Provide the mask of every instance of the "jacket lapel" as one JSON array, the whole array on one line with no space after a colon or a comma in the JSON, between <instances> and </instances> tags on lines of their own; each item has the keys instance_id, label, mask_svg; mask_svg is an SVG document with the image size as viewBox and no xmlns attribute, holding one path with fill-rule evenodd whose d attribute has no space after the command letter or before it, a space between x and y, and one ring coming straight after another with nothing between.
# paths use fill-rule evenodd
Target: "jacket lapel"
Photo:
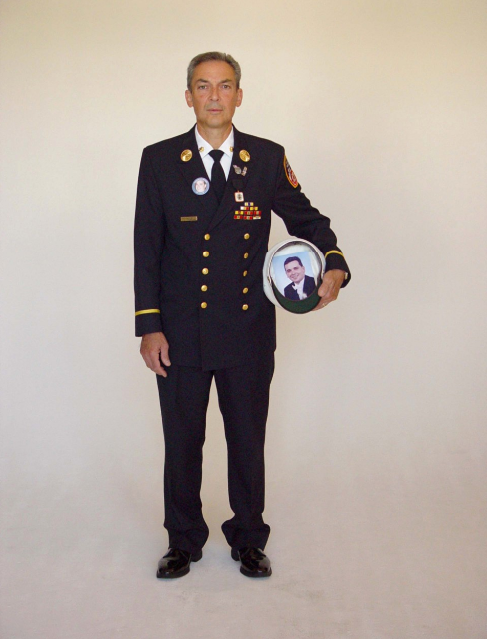
<instances>
[{"instance_id":1,"label":"jacket lapel","mask_svg":"<svg viewBox=\"0 0 487 639\"><path fill-rule=\"evenodd\" d=\"M188 187L192 190L192 186L195 180L202 177L209 181L209 178L207 174L196 143L195 131L193 127L184 138L180 148L175 149L176 156L175 161L183 176L188 183ZM217 199L210 186L209 191L203 195L192 194L198 200L198 204L203 208L207 220L211 217L218 205ZM185 162L180 155L187 150L191 151L192 155L191 159Z\"/></svg>"}]
</instances>

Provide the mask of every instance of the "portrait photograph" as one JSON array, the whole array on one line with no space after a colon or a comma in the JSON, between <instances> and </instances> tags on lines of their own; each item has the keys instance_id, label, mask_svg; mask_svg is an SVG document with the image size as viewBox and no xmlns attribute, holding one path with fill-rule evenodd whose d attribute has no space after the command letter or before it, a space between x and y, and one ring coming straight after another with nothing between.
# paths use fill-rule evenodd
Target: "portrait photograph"
<instances>
[{"instance_id":1,"label":"portrait photograph","mask_svg":"<svg viewBox=\"0 0 487 639\"><path fill-rule=\"evenodd\" d=\"M316 287L316 279L313 273L310 256L310 252L297 249L297 251L288 253L289 249L284 253L278 252L273 256L271 266L271 276L276 286L280 293L289 299L297 301L305 298L298 295L307 297L312 294Z\"/></svg>"},{"instance_id":2,"label":"portrait photograph","mask_svg":"<svg viewBox=\"0 0 487 639\"><path fill-rule=\"evenodd\" d=\"M487 177L487 0L304 0L295 6L272 0L247 0L236 5L128 0L2 0L0 11L0 205L1 225L0 280L1 327L0 334L0 639L416 639L487 639L487 285Z\"/></svg>"}]
</instances>

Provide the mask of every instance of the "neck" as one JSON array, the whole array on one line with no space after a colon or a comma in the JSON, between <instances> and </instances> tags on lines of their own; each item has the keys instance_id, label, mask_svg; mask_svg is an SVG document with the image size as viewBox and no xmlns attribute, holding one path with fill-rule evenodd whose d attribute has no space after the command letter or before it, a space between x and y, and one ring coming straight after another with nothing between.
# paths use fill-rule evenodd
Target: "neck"
<instances>
[{"instance_id":1,"label":"neck","mask_svg":"<svg viewBox=\"0 0 487 639\"><path fill-rule=\"evenodd\" d=\"M231 123L223 129L207 128L197 122L197 128L199 133L214 149L218 149L229 136L232 129L232 123Z\"/></svg>"}]
</instances>

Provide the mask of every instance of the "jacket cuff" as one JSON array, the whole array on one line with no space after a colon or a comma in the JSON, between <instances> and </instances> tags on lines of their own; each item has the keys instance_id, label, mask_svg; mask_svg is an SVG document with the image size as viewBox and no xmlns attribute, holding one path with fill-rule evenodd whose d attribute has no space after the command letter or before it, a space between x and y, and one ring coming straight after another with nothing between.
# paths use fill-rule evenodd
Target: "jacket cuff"
<instances>
[{"instance_id":1,"label":"jacket cuff","mask_svg":"<svg viewBox=\"0 0 487 639\"><path fill-rule=\"evenodd\" d=\"M135 336L140 337L147 333L162 332L162 325L160 311L159 309L149 309L136 312L135 321Z\"/></svg>"},{"instance_id":2,"label":"jacket cuff","mask_svg":"<svg viewBox=\"0 0 487 639\"><path fill-rule=\"evenodd\" d=\"M328 270L338 269L346 272L347 274L346 278L343 282L341 288L344 288L349 282L351 278L351 274L349 268L345 259L342 253L339 251L332 250L325 254L325 262L326 260L325 272L330 271Z\"/></svg>"}]
</instances>

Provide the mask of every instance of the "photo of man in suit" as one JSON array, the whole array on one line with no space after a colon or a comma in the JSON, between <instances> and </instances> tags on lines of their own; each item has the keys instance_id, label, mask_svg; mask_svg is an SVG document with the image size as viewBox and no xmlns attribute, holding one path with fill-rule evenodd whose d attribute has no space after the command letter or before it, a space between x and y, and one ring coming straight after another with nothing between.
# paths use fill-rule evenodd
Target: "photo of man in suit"
<instances>
[{"instance_id":1,"label":"photo of man in suit","mask_svg":"<svg viewBox=\"0 0 487 639\"><path fill-rule=\"evenodd\" d=\"M316 286L314 278L305 274L305 267L298 256L289 256L284 263L284 268L287 276L291 281L292 283L285 287L284 292L285 297L292 300L297 301L307 298L311 294L312 294Z\"/></svg>"},{"instance_id":2,"label":"photo of man in suit","mask_svg":"<svg viewBox=\"0 0 487 639\"><path fill-rule=\"evenodd\" d=\"M326 256L326 273L318 292L321 298L317 308L322 308L337 298L340 289L349 282L349 269L330 226L330 220L313 207L303 192L286 158L284 148L274 142L238 131L231 121L243 98L240 66L232 56L217 51L197 55L188 66L185 100L196 116L196 123L188 132L144 147L139 171L134 232L135 269L134 274L136 335L142 337L140 352L148 369L156 373L165 445L164 480L164 525L169 535L169 548L158 564L157 577L163 579L181 577L189 572L191 562L199 561L209 534L200 497L207 408L211 386L214 379L227 442L229 503L234 515L221 525L233 559L240 562L240 572L249 577L270 577L271 563L264 551L271 529L263 518L265 490L264 446L270 386L273 375L276 325L275 308L264 294L262 272L268 245L272 211L282 218L290 234L314 243ZM205 192L192 189L201 179L210 183ZM300 551L288 561L299 560Z\"/></svg>"}]
</instances>

